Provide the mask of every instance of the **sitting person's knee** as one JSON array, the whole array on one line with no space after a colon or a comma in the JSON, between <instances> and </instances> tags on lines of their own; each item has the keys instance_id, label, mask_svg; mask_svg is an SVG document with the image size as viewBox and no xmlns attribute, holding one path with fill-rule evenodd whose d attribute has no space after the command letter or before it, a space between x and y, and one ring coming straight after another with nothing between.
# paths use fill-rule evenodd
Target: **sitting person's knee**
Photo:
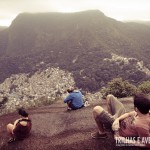
<instances>
[{"instance_id":1,"label":"sitting person's knee","mask_svg":"<svg viewBox=\"0 0 150 150\"><path fill-rule=\"evenodd\" d=\"M97 114L101 114L104 109L100 106L95 106L93 109L93 113Z\"/></svg>"},{"instance_id":2,"label":"sitting person's knee","mask_svg":"<svg viewBox=\"0 0 150 150\"><path fill-rule=\"evenodd\" d=\"M10 123L8 124L7 125L7 129L13 128L11 127L14 126Z\"/></svg>"},{"instance_id":3,"label":"sitting person's knee","mask_svg":"<svg viewBox=\"0 0 150 150\"><path fill-rule=\"evenodd\" d=\"M114 95L110 94L109 95L108 94L106 98L107 104L109 104L113 101L116 101L117 99Z\"/></svg>"},{"instance_id":4,"label":"sitting person's knee","mask_svg":"<svg viewBox=\"0 0 150 150\"><path fill-rule=\"evenodd\" d=\"M9 123L6 127L8 132L9 132L9 133L13 131L13 124Z\"/></svg>"}]
</instances>

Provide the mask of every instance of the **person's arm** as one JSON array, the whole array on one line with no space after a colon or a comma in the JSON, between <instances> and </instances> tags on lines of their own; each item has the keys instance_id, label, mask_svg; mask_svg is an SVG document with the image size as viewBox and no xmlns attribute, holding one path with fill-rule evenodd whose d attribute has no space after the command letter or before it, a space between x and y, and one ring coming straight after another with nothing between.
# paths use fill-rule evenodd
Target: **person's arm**
<instances>
[{"instance_id":1,"label":"person's arm","mask_svg":"<svg viewBox=\"0 0 150 150\"><path fill-rule=\"evenodd\" d=\"M147 147L149 146L145 143L143 143L140 137L136 137L138 138L134 137L130 138L131 137L123 137L119 135L119 131L115 131L114 136L115 141L116 139L116 144L124 145L129 146L144 147L142 148Z\"/></svg>"},{"instance_id":2,"label":"person's arm","mask_svg":"<svg viewBox=\"0 0 150 150\"><path fill-rule=\"evenodd\" d=\"M72 95L70 94L64 99L64 103L66 103L72 99Z\"/></svg>"},{"instance_id":3,"label":"person's arm","mask_svg":"<svg viewBox=\"0 0 150 150\"><path fill-rule=\"evenodd\" d=\"M16 125L20 119L16 119L18 120L15 120L14 125L15 127Z\"/></svg>"},{"instance_id":4,"label":"person's arm","mask_svg":"<svg viewBox=\"0 0 150 150\"><path fill-rule=\"evenodd\" d=\"M115 133L114 136L114 137L116 141L116 144L118 140L118 143L123 143L129 146L131 146L144 147L142 148L146 147L150 148L149 136L150 138L149 130L146 130L140 127L136 127L136 132L137 130L138 135L137 139L133 139L136 137L134 137L130 139L127 138L129 137L124 137L120 136L118 131L119 127L118 130L116 127L115 129L116 125L114 128ZM118 118L117 119L116 123L118 123L118 121L125 119L126 117L133 116L135 114L134 110L133 112L127 113L123 115Z\"/></svg>"},{"instance_id":5,"label":"person's arm","mask_svg":"<svg viewBox=\"0 0 150 150\"><path fill-rule=\"evenodd\" d=\"M115 119L115 120L112 125L112 129L113 131L117 131L120 127L119 121L120 122L122 120L123 120L128 117L131 116L135 115L135 111L131 111L133 112L126 113Z\"/></svg>"},{"instance_id":6,"label":"person's arm","mask_svg":"<svg viewBox=\"0 0 150 150\"><path fill-rule=\"evenodd\" d=\"M16 121L14 122L12 132L13 132L16 127L16 126L20 119L16 119L18 120L14 120Z\"/></svg>"}]
</instances>

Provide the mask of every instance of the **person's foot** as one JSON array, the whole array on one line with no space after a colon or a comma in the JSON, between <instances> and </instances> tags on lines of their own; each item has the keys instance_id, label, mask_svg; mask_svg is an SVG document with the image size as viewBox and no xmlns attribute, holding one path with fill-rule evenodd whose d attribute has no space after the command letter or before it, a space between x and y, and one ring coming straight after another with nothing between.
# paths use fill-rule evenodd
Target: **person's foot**
<instances>
[{"instance_id":1,"label":"person's foot","mask_svg":"<svg viewBox=\"0 0 150 150\"><path fill-rule=\"evenodd\" d=\"M67 110L70 111L73 109L69 107L68 106Z\"/></svg>"},{"instance_id":2,"label":"person's foot","mask_svg":"<svg viewBox=\"0 0 150 150\"><path fill-rule=\"evenodd\" d=\"M84 106L85 107L89 106L90 105L88 101L85 101Z\"/></svg>"},{"instance_id":3,"label":"person's foot","mask_svg":"<svg viewBox=\"0 0 150 150\"><path fill-rule=\"evenodd\" d=\"M16 139L14 138L10 138L12 139L9 139L8 143L11 143L16 141Z\"/></svg>"},{"instance_id":4,"label":"person's foot","mask_svg":"<svg viewBox=\"0 0 150 150\"><path fill-rule=\"evenodd\" d=\"M107 134L105 133L101 133L101 134L98 132L94 132L96 133L91 133L91 137L94 139L103 139L107 138Z\"/></svg>"}]
</instances>

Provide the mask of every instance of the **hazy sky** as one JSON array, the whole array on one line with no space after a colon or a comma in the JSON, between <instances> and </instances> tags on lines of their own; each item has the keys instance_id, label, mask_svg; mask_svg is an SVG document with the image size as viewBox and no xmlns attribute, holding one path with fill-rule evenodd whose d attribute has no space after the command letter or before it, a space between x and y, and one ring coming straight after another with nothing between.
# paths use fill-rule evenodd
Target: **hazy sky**
<instances>
[{"instance_id":1,"label":"hazy sky","mask_svg":"<svg viewBox=\"0 0 150 150\"><path fill-rule=\"evenodd\" d=\"M31 13L38 12L74 12L92 9L98 9L104 13L105 15L113 18L119 20L150 20L150 0L0 0L0 25L5 25L9 26L11 22L19 13L26 12L33 12Z\"/></svg>"}]
</instances>

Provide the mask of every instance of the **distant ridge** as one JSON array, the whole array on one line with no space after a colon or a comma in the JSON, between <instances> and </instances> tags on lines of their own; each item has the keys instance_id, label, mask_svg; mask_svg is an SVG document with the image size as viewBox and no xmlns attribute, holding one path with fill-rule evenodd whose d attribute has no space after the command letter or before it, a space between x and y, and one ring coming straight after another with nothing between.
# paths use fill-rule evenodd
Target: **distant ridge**
<instances>
[{"instance_id":1,"label":"distant ridge","mask_svg":"<svg viewBox=\"0 0 150 150\"><path fill-rule=\"evenodd\" d=\"M138 23L148 25L150 25L150 20L146 21L136 20L129 20L131 21L126 21L124 22L131 23Z\"/></svg>"}]
</instances>

